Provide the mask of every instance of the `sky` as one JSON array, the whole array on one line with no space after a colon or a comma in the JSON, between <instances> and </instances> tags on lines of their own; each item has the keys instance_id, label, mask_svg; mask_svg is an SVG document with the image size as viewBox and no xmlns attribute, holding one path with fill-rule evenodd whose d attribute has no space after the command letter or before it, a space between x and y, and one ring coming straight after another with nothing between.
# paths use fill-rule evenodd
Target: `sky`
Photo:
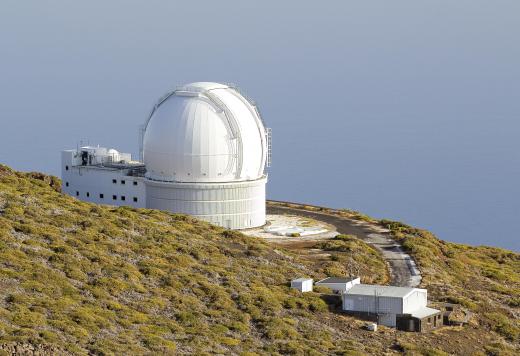
<instances>
[{"instance_id":1,"label":"sky","mask_svg":"<svg viewBox=\"0 0 520 356\"><path fill-rule=\"evenodd\" d=\"M520 219L520 34L520 2L496 0L422 1L197 1L19 1L2 1L0 5L0 162L23 171L41 171L59 176L60 150L76 147L80 140L138 154L138 129L159 97L176 86L195 81L233 82L257 102L267 124L273 131L273 166L269 169L268 198L357 210L375 217L398 220L433 231L442 240L520 250L520 237L516 227Z\"/></svg>"}]
</instances>

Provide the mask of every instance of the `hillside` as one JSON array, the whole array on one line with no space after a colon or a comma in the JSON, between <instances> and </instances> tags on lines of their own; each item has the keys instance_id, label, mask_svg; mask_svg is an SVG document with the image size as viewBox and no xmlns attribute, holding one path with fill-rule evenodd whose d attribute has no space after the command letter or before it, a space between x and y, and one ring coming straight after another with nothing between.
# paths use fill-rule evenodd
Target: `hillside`
<instances>
[{"instance_id":1,"label":"hillside","mask_svg":"<svg viewBox=\"0 0 520 356\"><path fill-rule=\"evenodd\" d=\"M519 325L520 255L500 249L460 245L442 242L427 232L389 221L376 222L389 227L417 259L423 273L425 286L434 287L433 294L439 300L448 296L476 313L473 325L463 328L447 328L428 334L403 333L383 327L377 334L364 331L356 319L332 312L320 293L300 294L288 288L288 280L300 276L323 277L325 272L338 270L338 257L325 269L315 269L312 263L292 252L185 216L144 209L116 208L85 203L59 193L59 180L39 174L21 173L0 165L0 344L22 344L45 345L75 354L173 354L376 354L398 352L437 354L466 351L493 354L513 354L518 350ZM332 250L355 248L357 262L365 273L375 280L385 280L384 262L369 245L345 237L324 247Z\"/></svg>"}]
</instances>

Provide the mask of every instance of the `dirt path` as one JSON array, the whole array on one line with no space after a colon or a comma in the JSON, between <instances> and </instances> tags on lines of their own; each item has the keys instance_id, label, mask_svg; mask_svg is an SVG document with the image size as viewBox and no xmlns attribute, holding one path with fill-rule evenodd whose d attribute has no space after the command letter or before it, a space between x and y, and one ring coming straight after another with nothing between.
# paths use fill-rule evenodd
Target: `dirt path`
<instances>
[{"instance_id":1,"label":"dirt path","mask_svg":"<svg viewBox=\"0 0 520 356\"><path fill-rule=\"evenodd\" d=\"M392 277L391 285L415 287L419 285L421 280L421 275L413 260L390 235L388 230L382 228L366 222L354 220L324 212L312 211L290 207L267 204L267 212L270 214L292 214L307 217L327 223L335 226L339 233L354 235L373 246L382 253L383 257L387 263Z\"/></svg>"}]
</instances>

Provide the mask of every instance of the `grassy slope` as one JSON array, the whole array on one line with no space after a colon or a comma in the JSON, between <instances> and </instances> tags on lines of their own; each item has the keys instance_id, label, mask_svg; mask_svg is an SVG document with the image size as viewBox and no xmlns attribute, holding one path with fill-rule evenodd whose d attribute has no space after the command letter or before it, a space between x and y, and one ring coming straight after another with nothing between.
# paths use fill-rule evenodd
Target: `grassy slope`
<instances>
[{"instance_id":1,"label":"grassy slope","mask_svg":"<svg viewBox=\"0 0 520 356\"><path fill-rule=\"evenodd\" d=\"M367 353L390 351L389 347L411 349L412 343L428 354L444 347L431 342L443 338L438 335L406 334L388 330L375 334L361 330L355 319L330 313L318 293L298 294L287 287L287 280L299 276L322 277L323 273L312 271L312 265L290 252L274 248L261 240L245 237L184 216L149 210L98 206L78 201L57 192L60 181L43 176L18 173L0 165L0 343L13 341L56 344L74 353L173 353L273 353L332 353L356 350ZM504 289L518 291L518 255L502 250L452 245L441 262L427 251L437 251L444 243L429 236L423 237L401 225L392 227L418 259L428 284L452 282L455 297L467 302L487 324L468 331L450 334L451 341L464 340L469 334L496 342L495 349L512 350L518 330L516 321L503 321L509 313L518 312L518 305L504 294ZM482 291L486 302L458 285L462 277L450 272L463 251L476 265L466 279L474 279L477 273L484 282L498 278L491 289L486 283L475 285L475 291ZM357 260L365 271L380 269L382 263L370 248L363 249L360 242L331 242L330 250L337 250L340 243L355 246L358 254L367 256Z\"/></svg>"},{"instance_id":2,"label":"grassy slope","mask_svg":"<svg viewBox=\"0 0 520 356\"><path fill-rule=\"evenodd\" d=\"M421 287L428 289L430 300L441 302L451 302L460 304L472 313L471 326L463 330L452 328L445 328L438 331L428 340L423 340L414 334L401 334L398 338L397 343L403 351L428 353L432 350L439 349L449 352L481 352L487 354L520 354L520 254L500 248L481 246L471 246L443 241L438 239L428 231L411 227L403 223L387 220L377 220L355 211L347 210L337 210L312 206L287 203L271 202L272 205L285 205L308 210L317 210L351 219L366 221L390 229L393 235L416 260L423 276Z\"/></svg>"},{"instance_id":3,"label":"grassy slope","mask_svg":"<svg viewBox=\"0 0 520 356\"><path fill-rule=\"evenodd\" d=\"M142 353L146 351L200 353L206 352L239 353L251 350L262 352L300 352L306 349L327 352L348 348L331 329L322 323L320 315L327 314L327 306L317 293L300 294L288 289L287 283L292 277L317 275L289 253L276 250L260 240L245 237L188 217L155 211L99 206L81 202L57 192L59 181L43 176L18 173L0 165L0 342L21 341L56 343L75 353Z\"/></svg>"},{"instance_id":4,"label":"grassy slope","mask_svg":"<svg viewBox=\"0 0 520 356\"><path fill-rule=\"evenodd\" d=\"M475 313L477 321L482 328L495 331L512 343L518 345L520 338L520 254L503 249L483 246L475 247L443 241L438 239L428 231L417 229L401 223L382 220L381 223L392 231L394 235L416 259L423 274L422 286L428 288L430 293L436 300L459 303Z\"/></svg>"}]
</instances>

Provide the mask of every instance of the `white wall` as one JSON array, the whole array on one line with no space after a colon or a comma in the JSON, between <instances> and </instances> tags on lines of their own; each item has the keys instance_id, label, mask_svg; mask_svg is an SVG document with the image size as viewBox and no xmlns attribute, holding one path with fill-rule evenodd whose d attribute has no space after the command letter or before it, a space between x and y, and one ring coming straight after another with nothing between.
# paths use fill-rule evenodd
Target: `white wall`
<instances>
[{"instance_id":1,"label":"white wall","mask_svg":"<svg viewBox=\"0 0 520 356\"><path fill-rule=\"evenodd\" d=\"M305 292L309 292L313 290L313 281L314 280L310 279L303 282L302 283L302 291Z\"/></svg>"},{"instance_id":2,"label":"white wall","mask_svg":"<svg viewBox=\"0 0 520 356\"><path fill-rule=\"evenodd\" d=\"M143 177L132 177L126 175L129 170L115 168L81 165L81 157L73 150L62 152L62 170L63 192L79 199L93 203L156 209L179 213L189 214L203 220L231 229L241 229L261 226L265 224L266 219L265 214L265 195L266 177L253 181L245 181L229 183L176 183L152 181Z\"/></svg>"},{"instance_id":3,"label":"white wall","mask_svg":"<svg viewBox=\"0 0 520 356\"><path fill-rule=\"evenodd\" d=\"M403 300L403 313L410 313L416 310L427 306L427 291L424 289L416 289L405 298Z\"/></svg>"},{"instance_id":4,"label":"white wall","mask_svg":"<svg viewBox=\"0 0 520 356\"><path fill-rule=\"evenodd\" d=\"M311 279L307 279L303 281L292 281L291 284L291 288L297 289L298 290L302 292L311 292L313 289L313 280Z\"/></svg>"},{"instance_id":5,"label":"white wall","mask_svg":"<svg viewBox=\"0 0 520 356\"><path fill-rule=\"evenodd\" d=\"M379 296L376 301L375 296L362 295L344 294L343 299L343 305L345 310L350 310L355 311L375 313L393 313L397 314L402 313L402 298L396 297L391 297Z\"/></svg>"},{"instance_id":6,"label":"white wall","mask_svg":"<svg viewBox=\"0 0 520 356\"><path fill-rule=\"evenodd\" d=\"M231 229L240 229L261 226L265 224L265 187L267 179L263 178L254 181L227 183L174 183L146 180L146 206L149 208L189 214L206 221Z\"/></svg>"},{"instance_id":7,"label":"white wall","mask_svg":"<svg viewBox=\"0 0 520 356\"><path fill-rule=\"evenodd\" d=\"M93 166L77 166L77 158L74 158L74 151L64 151L62 154L62 191L66 194L70 195L84 201L100 204L106 204L120 206L130 206L138 208L146 207L145 190L143 178L126 176L123 170L115 169L100 168ZM116 183L112 183L115 178ZM126 184L121 184L123 180ZM133 185L135 181L138 185ZM116 199L112 199L115 194ZM133 201L135 197L138 201Z\"/></svg>"},{"instance_id":8,"label":"white wall","mask_svg":"<svg viewBox=\"0 0 520 356\"><path fill-rule=\"evenodd\" d=\"M398 297L389 297L379 296L376 300L375 296L361 295L343 294L343 309L347 310L360 312L375 313L379 314L379 319L377 323L391 327L395 327L396 323L396 314L401 314L402 306L402 298Z\"/></svg>"}]
</instances>

